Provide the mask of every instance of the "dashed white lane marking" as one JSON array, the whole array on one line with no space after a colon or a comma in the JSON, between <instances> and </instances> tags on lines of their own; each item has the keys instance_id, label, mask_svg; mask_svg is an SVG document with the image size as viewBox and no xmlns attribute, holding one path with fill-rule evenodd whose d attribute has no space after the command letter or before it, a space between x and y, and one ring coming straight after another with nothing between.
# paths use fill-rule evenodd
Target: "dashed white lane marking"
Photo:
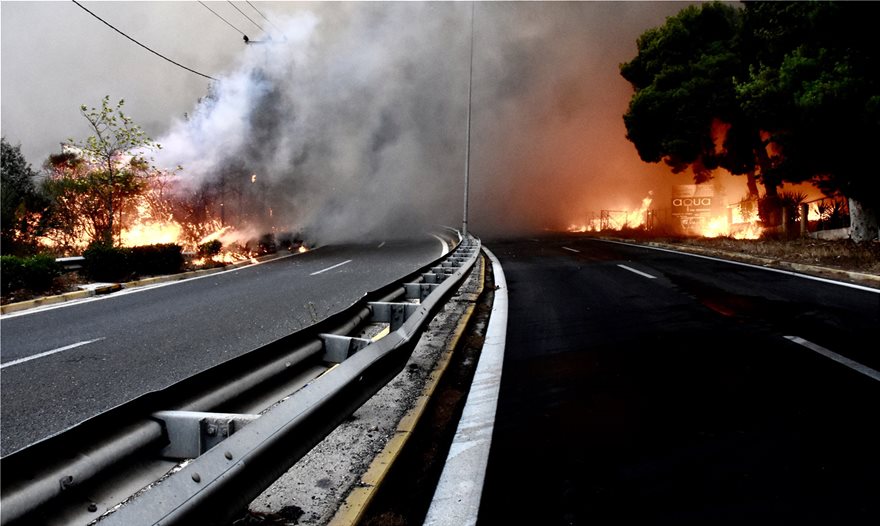
<instances>
[{"instance_id":1,"label":"dashed white lane marking","mask_svg":"<svg viewBox=\"0 0 880 526\"><path fill-rule=\"evenodd\" d=\"M572 252L576 253L580 253L580 251L579 250L563 246L562 249Z\"/></svg>"},{"instance_id":2,"label":"dashed white lane marking","mask_svg":"<svg viewBox=\"0 0 880 526\"><path fill-rule=\"evenodd\" d=\"M52 350L15 360L0 365L0 369L16 365L65 351L99 341L104 340L106 337L101 337L93 340L83 341Z\"/></svg>"},{"instance_id":3,"label":"dashed white lane marking","mask_svg":"<svg viewBox=\"0 0 880 526\"><path fill-rule=\"evenodd\" d=\"M311 273L310 276L312 276L320 274L336 268L340 267L349 263L354 260L349 259L343 262L339 263L318 271Z\"/></svg>"},{"instance_id":4,"label":"dashed white lane marking","mask_svg":"<svg viewBox=\"0 0 880 526\"><path fill-rule=\"evenodd\" d=\"M646 273L630 267L622 264L618 264L617 266L624 269L642 276L651 279L656 279L656 276Z\"/></svg>"},{"instance_id":5,"label":"dashed white lane marking","mask_svg":"<svg viewBox=\"0 0 880 526\"><path fill-rule=\"evenodd\" d=\"M382 248L384 245L385 247L386 241L384 241L380 243L377 247L378 248Z\"/></svg>"},{"instance_id":6,"label":"dashed white lane marking","mask_svg":"<svg viewBox=\"0 0 880 526\"><path fill-rule=\"evenodd\" d=\"M867 376L875 380L880 381L880 372L877 371L860 363L843 356L802 338L795 336L783 336L787 339L835 361Z\"/></svg>"}]
</instances>

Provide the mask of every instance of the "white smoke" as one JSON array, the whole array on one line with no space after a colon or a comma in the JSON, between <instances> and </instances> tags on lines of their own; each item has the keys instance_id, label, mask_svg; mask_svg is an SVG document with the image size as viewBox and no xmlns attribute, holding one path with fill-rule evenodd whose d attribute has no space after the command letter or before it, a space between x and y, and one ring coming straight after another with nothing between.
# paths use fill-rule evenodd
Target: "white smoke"
<instances>
[{"instance_id":1,"label":"white smoke","mask_svg":"<svg viewBox=\"0 0 880 526\"><path fill-rule=\"evenodd\" d=\"M461 195L460 184L464 158L463 124L467 92L467 31L460 31L468 20L465 9L434 9L431 5L403 3L377 6L320 5L286 19L274 19L284 34L254 38L234 70L222 76L188 120L177 121L166 135L157 139L163 148L155 157L160 166L184 166L180 178L189 189L226 182L233 203L235 192L258 193L261 197L249 201L272 211L271 219L264 213L250 214L262 218L261 228L273 226L280 231L304 231L323 242L417 234L424 228L448 222L458 214L459 203L449 197Z\"/></svg>"}]
</instances>

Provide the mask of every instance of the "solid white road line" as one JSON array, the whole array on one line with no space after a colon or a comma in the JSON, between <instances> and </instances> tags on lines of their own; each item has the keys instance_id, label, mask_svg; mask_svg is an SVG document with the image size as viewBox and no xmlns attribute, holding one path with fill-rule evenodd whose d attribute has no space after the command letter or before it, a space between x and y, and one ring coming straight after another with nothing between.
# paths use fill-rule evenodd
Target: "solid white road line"
<instances>
[{"instance_id":1,"label":"solid white road line","mask_svg":"<svg viewBox=\"0 0 880 526\"><path fill-rule=\"evenodd\" d=\"M339 263L318 271L311 273L310 276L312 276L317 275L342 266L347 264L351 262L353 260L346 260L346 261Z\"/></svg>"},{"instance_id":2,"label":"solid white road line","mask_svg":"<svg viewBox=\"0 0 880 526\"><path fill-rule=\"evenodd\" d=\"M449 246L447 242L445 240L438 236L434 234L431 235L441 242L442 246L442 251L441 256L446 255L449 251Z\"/></svg>"},{"instance_id":3,"label":"solid white road line","mask_svg":"<svg viewBox=\"0 0 880 526\"><path fill-rule=\"evenodd\" d=\"M75 348L99 341L104 340L106 337L101 337L93 340L83 341L59 348L34 355L8 362L0 365L0 369L16 365L40 358L58 353Z\"/></svg>"},{"instance_id":4,"label":"solid white road line","mask_svg":"<svg viewBox=\"0 0 880 526\"><path fill-rule=\"evenodd\" d=\"M617 266L624 269L642 276L651 279L656 279L656 276L651 275L647 273L643 272L622 264L618 264Z\"/></svg>"},{"instance_id":5,"label":"solid white road line","mask_svg":"<svg viewBox=\"0 0 880 526\"><path fill-rule=\"evenodd\" d=\"M880 372L877 371L846 357L824 348L816 344L802 338L795 336L783 336L787 339L835 361L867 376L875 380L880 381Z\"/></svg>"},{"instance_id":6,"label":"solid white road line","mask_svg":"<svg viewBox=\"0 0 880 526\"><path fill-rule=\"evenodd\" d=\"M424 523L425 526L459 526L476 524L491 444L500 385L506 339L508 312L507 286L501 264L490 250L482 248L491 261L496 288L494 300L486 332L485 341L461 418Z\"/></svg>"},{"instance_id":7,"label":"solid white road line","mask_svg":"<svg viewBox=\"0 0 880 526\"><path fill-rule=\"evenodd\" d=\"M796 272L773 268L714 257L651 246L641 245L610 240L598 240L603 242L624 245L688 256L752 268L789 275L821 282L848 287L864 291L876 293L880 293L880 289L870 287L851 283L813 276Z\"/></svg>"},{"instance_id":8,"label":"solid white road line","mask_svg":"<svg viewBox=\"0 0 880 526\"><path fill-rule=\"evenodd\" d=\"M579 250L563 246L562 249L572 252L576 253L580 253L580 251Z\"/></svg>"}]
</instances>

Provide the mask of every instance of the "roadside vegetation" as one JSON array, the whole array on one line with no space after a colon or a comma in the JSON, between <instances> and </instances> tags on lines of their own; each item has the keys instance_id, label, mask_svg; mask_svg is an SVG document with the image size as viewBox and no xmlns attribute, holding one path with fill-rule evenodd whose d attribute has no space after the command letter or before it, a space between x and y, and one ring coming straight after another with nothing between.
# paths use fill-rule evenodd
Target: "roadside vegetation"
<instances>
[{"instance_id":1,"label":"roadside vegetation","mask_svg":"<svg viewBox=\"0 0 880 526\"><path fill-rule=\"evenodd\" d=\"M772 227L781 224L782 195L777 191L783 183L811 183L828 195L848 198L853 241L860 242L878 239L880 203L880 180L874 172L875 152L880 136L880 49L876 44L874 21L880 10L877 5L855 2L746 2L739 4L717 2L688 6L659 27L648 30L637 40L638 54L619 69L635 90L624 118L628 139L635 145L643 161L666 163L677 173L690 169L697 184L711 179L718 168L747 179L750 197L758 204L762 222Z\"/></svg>"},{"instance_id":2,"label":"roadside vegetation","mask_svg":"<svg viewBox=\"0 0 880 526\"><path fill-rule=\"evenodd\" d=\"M197 208L175 200L168 191L173 184L174 172L157 169L146 155L158 147L132 119L123 112L124 100L113 105L106 96L98 107L81 106L81 112L94 133L83 141L67 140L60 153L49 156L38 172L24 158L20 145L12 145L2 138L2 216L0 242L0 279L3 304L77 290L77 286L91 282L116 282L224 265L231 262L217 259L224 244L216 238L198 245L189 258L185 257L183 245L175 243L139 243L126 246L126 229L137 231L131 225L141 217L163 218L197 212ZM273 238L255 240L253 248L241 247L240 252L249 254L267 254L275 249ZM64 256L83 256L78 269L67 270L55 259ZM198 239L206 234L195 227L183 237ZM199 223L182 221L182 225L195 225Z\"/></svg>"}]
</instances>

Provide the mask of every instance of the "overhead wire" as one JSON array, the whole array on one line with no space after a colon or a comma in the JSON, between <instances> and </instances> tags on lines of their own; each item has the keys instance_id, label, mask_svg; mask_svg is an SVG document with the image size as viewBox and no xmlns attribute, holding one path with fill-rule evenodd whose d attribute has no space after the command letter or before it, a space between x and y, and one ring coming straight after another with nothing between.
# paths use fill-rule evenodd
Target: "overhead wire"
<instances>
[{"instance_id":1,"label":"overhead wire","mask_svg":"<svg viewBox=\"0 0 880 526\"><path fill-rule=\"evenodd\" d=\"M263 18L267 22L274 27L277 31L281 32L281 30L259 10L257 9L255 5L248 0L246 0L246 3Z\"/></svg>"},{"instance_id":2,"label":"overhead wire","mask_svg":"<svg viewBox=\"0 0 880 526\"><path fill-rule=\"evenodd\" d=\"M249 40L248 36L241 30L234 25L208 6L200 0L197 2L200 4L212 13L219 18L236 31L243 35L245 42L248 42Z\"/></svg>"},{"instance_id":3,"label":"overhead wire","mask_svg":"<svg viewBox=\"0 0 880 526\"><path fill-rule=\"evenodd\" d=\"M181 64L171 59L152 49L131 37L115 27L111 24L75 0L72 0L74 4L81 8L94 17L115 31L136 44L150 52L169 62L190 72L211 80L217 80L217 79Z\"/></svg>"},{"instance_id":4,"label":"overhead wire","mask_svg":"<svg viewBox=\"0 0 880 526\"><path fill-rule=\"evenodd\" d=\"M231 1L227 0L230 5L234 8L252 23L262 31L265 32L265 29L263 28L253 20L247 15Z\"/></svg>"}]
</instances>

